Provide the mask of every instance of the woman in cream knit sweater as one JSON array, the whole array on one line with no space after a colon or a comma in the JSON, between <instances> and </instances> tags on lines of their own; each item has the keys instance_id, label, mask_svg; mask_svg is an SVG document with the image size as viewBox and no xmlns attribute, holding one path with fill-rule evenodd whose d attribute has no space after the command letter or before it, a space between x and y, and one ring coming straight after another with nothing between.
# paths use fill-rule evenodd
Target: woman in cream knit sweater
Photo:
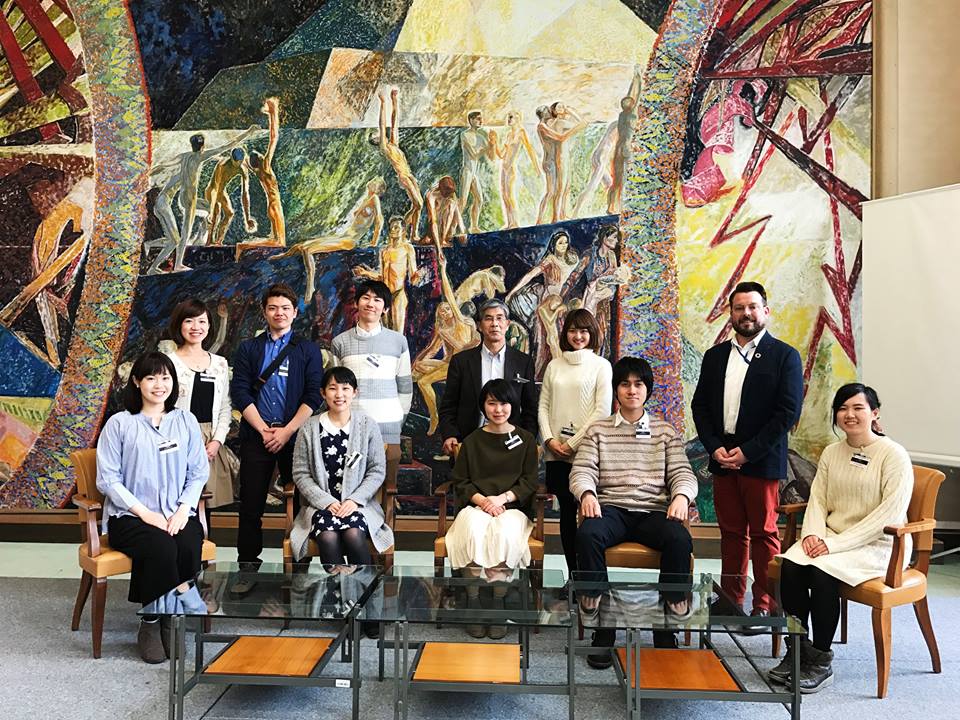
<instances>
[{"instance_id":1,"label":"woman in cream knit sweater","mask_svg":"<svg viewBox=\"0 0 960 720\"><path fill-rule=\"evenodd\" d=\"M544 375L539 403L538 421L546 452L545 479L548 490L557 497L560 509L560 534L568 571L576 570L577 501L569 490L570 469L578 446L591 423L611 415L612 395L612 370L609 361L597 354L601 340L598 325L592 314L583 308L566 314L560 338L561 356L550 361Z\"/></svg>"},{"instance_id":2,"label":"woman in cream knit sweater","mask_svg":"<svg viewBox=\"0 0 960 720\"><path fill-rule=\"evenodd\" d=\"M840 583L855 585L885 574L891 554L892 539L882 533L885 525L904 523L913 488L913 475L910 457L903 447L879 433L879 398L873 389L860 383L850 383L838 389L832 404L834 426L845 432L845 438L825 448L820 458L805 514L801 535L802 539L782 555L781 594L783 610L798 618L805 627L812 621L813 641L801 637L800 690L805 693L816 692L832 682L832 642L840 617ZM790 685L791 656L789 652L783 662L769 672L770 679ZM911 557L909 544L905 552L906 562Z\"/></svg>"}]
</instances>

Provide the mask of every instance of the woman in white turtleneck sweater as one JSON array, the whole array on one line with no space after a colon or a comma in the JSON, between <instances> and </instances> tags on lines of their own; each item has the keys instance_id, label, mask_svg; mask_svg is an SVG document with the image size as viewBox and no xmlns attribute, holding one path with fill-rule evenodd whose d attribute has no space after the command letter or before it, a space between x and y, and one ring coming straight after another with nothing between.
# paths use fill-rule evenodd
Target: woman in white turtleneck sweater
<instances>
[{"instance_id":1,"label":"woman in white turtleneck sweater","mask_svg":"<svg viewBox=\"0 0 960 720\"><path fill-rule=\"evenodd\" d=\"M560 531L562 544L569 573L577 569L575 551L577 502L569 489L569 473L578 446L590 424L611 414L612 398L612 368L608 360L597 355L601 340L598 325L593 315L585 309L578 309L566 314L560 338L561 356L550 361L544 374L539 404L538 421L546 452L545 477L548 490L557 497L560 509Z\"/></svg>"}]
</instances>

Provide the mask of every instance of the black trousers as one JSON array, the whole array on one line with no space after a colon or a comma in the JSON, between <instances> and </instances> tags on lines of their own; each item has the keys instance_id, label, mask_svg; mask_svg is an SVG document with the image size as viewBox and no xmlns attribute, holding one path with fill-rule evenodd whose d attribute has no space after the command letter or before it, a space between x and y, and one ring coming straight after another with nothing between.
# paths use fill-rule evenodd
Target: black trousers
<instances>
[{"instance_id":1,"label":"black trousers","mask_svg":"<svg viewBox=\"0 0 960 720\"><path fill-rule=\"evenodd\" d=\"M584 518L577 532L577 554L579 569L584 572L598 573L598 579L603 580L606 576L605 549L626 541L641 543L661 553L660 572L660 582L690 583L691 579L690 572L690 557L692 550L692 538L686 527L680 522L667 519L665 512L645 512L631 511L604 504L600 518ZM663 595L670 600L682 600L685 596L684 592Z\"/></svg>"},{"instance_id":2,"label":"black trousers","mask_svg":"<svg viewBox=\"0 0 960 720\"><path fill-rule=\"evenodd\" d=\"M129 556L133 562L128 600L144 605L162 596L184 582L193 579L200 572L202 544L204 536L201 524L196 516L191 517L185 526L177 535L171 536L163 530L148 524L136 516L114 516L108 520L108 536L111 547Z\"/></svg>"},{"instance_id":3,"label":"black trousers","mask_svg":"<svg viewBox=\"0 0 960 720\"><path fill-rule=\"evenodd\" d=\"M799 619L803 626L809 630L812 621L813 646L822 651L830 650L840 618L840 580L812 565L800 565L784 558L781 567L780 589L782 606L785 611Z\"/></svg>"},{"instance_id":4,"label":"black trousers","mask_svg":"<svg viewBox=\"0 0 960 720\"><path fill-rule=\"evenodd\" d=\"M545 481L548 491L554 495L558 501L560 514L559 522L560 536L568 571L571 573L577 570L577 546L576 548L578 502L569 489L569 477L572 465L564 461L547 461L545 465Z\"/></svg>"},{"instance_id":5,"label":"black trousers","mask_svg":"<svg viewBox=\"0 0 960 720\"><path fill-rule=\"evenodd\" d=\"M248 437L241 441L240 450L240 467L238 476L240 507L239 511L237 540L238 562L259 566L261 553L263 548L262 517L265 508L268 491L274 470L278 466L282 485L292 482L292 457L295 441L293 437L278 453L271 453L264 446L260 435Z\"/></svg>"}]
</instances>

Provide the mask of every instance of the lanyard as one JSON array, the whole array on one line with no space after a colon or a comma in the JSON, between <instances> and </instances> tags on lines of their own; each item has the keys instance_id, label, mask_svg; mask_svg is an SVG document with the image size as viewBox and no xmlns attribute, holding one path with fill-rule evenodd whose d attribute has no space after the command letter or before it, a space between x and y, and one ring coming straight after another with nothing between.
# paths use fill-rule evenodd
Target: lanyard
<instances>
[{"instance_id":1,"label":"lanyard","mask_svg":"<svg viewBox=\"0 0 960 720\"><path fill-rule=\"evenodd\" d=\"M743 361L749 366L751 363L751 359L749 350L749 346L746 353L741 351L739 347L736 343L732 343L734 348Z\"/></svg>"}]
</instances>

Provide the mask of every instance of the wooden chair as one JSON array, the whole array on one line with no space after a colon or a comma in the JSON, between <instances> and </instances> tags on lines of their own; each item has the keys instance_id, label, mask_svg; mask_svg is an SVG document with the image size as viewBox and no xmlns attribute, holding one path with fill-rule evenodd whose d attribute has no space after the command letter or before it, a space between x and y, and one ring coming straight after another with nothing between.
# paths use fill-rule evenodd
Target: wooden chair
<instances>
[{"instance_id":1,"label":"wooden chair","mask_svg":"<svg viewBox=\"0 0 960 720\"><path fill-rule=\"evenodd\" d=\"M290 537L295 520L294 505L295 485L289 482L284 488L286 523L283 544L283 560L285 573L292 573L295 562ZM375 497L383 509L386 524L395 531L395 512L397 491L395 481L385 480ZM385 572L389 572L393 568L394 558L394 545L387 549L382 553L378 552L370 540L369 547L374 564L382 566ZM306 558L311 558L319 555L319 547L311 537L308 541Z\"/></svg>"},{"instance_id":2,"label":"wooden chair","mask_svg":"<svg viewBox=\"0 0 960 720\"><path fill-rule=\"evenodd\" d=\"M108 577L131 572L132 562L128 556L110 547L107 535L99 533L104 495L96 487L96 449L90 448L73 451L70 456L75 472L78 493L71 499L78 508L82 542L78 549L78 562L83 571L72 617L71 630L78 631L81 615L88 596L93 592L91 613L93 656L100 659L107 584ZM201 556L204 562L215 561L217 547L207 539L208 533L205 511L205 500L209 493L200 499L197 514L204 531L204 538Z\"/></svg>"},{"instance_id":3,"label":"wooden chair","mask_svg":"<svg viewBox=\"0 0 960 720\"><path fill-rule=\"evenodd\" d=\"M445 560L448 556L445 538L448 529L447 514L447 497L452 489L452 480L438 486L434 491L434 495L438 497L439 504L437 536L434 542L434 569L436 577L443 577ZM534 499L536 516L533 530L528 540L531 558L530 569L542 571L545 551L544 530L544 515L545 501L553 496L546 493L545 488L539 487ZM459 453L459 445L454 449L454 461ZM538 449L538 458L542 450Z\"/></svg>"},{"instance_id":4,"label":"wooden chair","mask_svg":"<svg viewBox=\"0 0 960 720\"><path fill-rule=\"evenodd\" d=\"M841 643L847 642L847 605L851 601L872 607L872 620L878 677L877 698L886 697L889 678L892 637L891 630L891 609L911 603L930 654L934 673L941 673L941 660L927 604L927 581L934 530L936 523L934 515L939 488L945 477L941 471L913 464L914 484L911 500L907 512L907 524L884 527L884 533L893 537L892 553L885 577L871 579L854 587L841 583ZM798 515L806 506L806 502L779 506L778 511L788 516L783 545L785 551L798 539ZM769 589L772 594L778 594L780 575L780 559L775 557L768 565ZM915 536L915 558L907 569L903 570L905 548L903 538L911 534ZM776 633L773 637L773 656L779 656L780 636Z\"/></svg>"}]
</instances>

